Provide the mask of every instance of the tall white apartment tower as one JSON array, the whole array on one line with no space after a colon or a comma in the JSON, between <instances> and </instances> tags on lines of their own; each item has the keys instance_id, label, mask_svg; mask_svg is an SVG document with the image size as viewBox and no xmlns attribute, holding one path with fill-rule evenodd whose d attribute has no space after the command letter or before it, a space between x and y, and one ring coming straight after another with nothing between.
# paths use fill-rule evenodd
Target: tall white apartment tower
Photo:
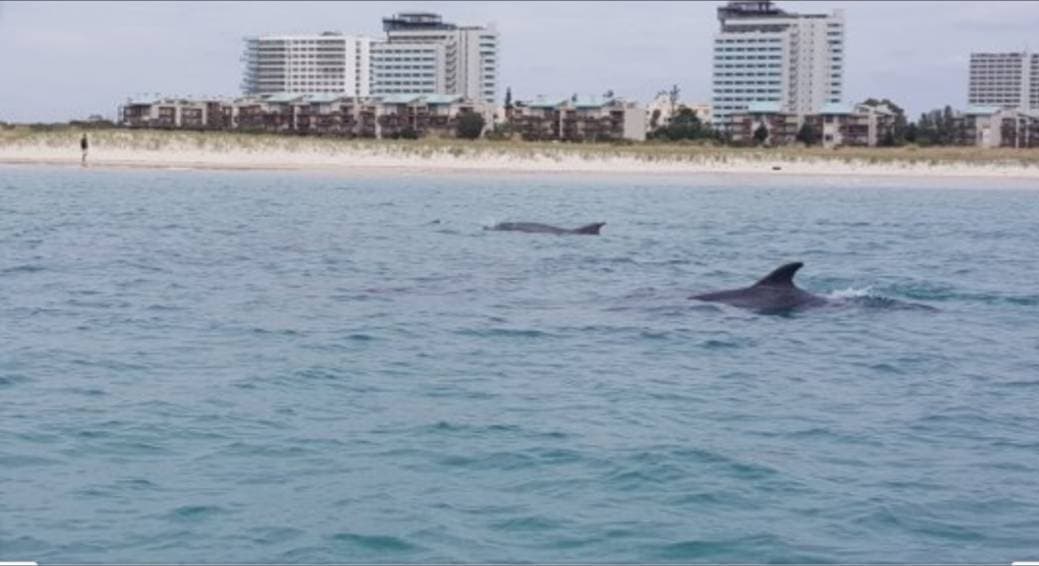
<instances>
[{"instance_id":1,"label":"tall white apartment tower","mask_svg":"<svg viewBox=\"0 0 1039 566\"><path fill-rule=\"evenodd\" d=\"M830 15L789 13L778 8L769 0L734 0L717 9L720 31L714 35L713 94L714 126L722 128L727 127L730 115L763 105L782 111L801 115L817 113L828 103L842 103L843 93L845 25L842 10L836 10Z\"/></svg>"},{"instance_id":2,"label":"tall white apartment tower","mask_svg":"<svg viewBox=\"0 0 1039 566\"><path fill-rule=\"evenodd\" d=\"M382 20L387 40L372 45L372 93L376 95L403 93L413 94L424 93L459 95L469 98L493 103L497 97L498 33L493 27L463 26L443 22L437 13L401 13Z\"/></svg>"},{"instance_id":3,"label":"tall white apartment tower","mask_svg":"<svg viewBox=\"0 0 1039 566\"><path fill-rule=\"evenodd\" d=\"M242 59L245 64L242 89L245 94L303 93L333 93L348 96L370 96L370 59L371 39L359 36L347 36L333 31L315 35L274 35L245 38L246 47Z\"/></svg>"},{"instance_id":4,"label":"tall white apartment tower","mask_svg":"<svg viewBox=\"0 0 1039 566\"><path fill-rule=\"evenodd\" d=\"M968 100L969 105L993 106L1023 110L1039 109L1039 54L1031 54L1027 51L1006 53L972 53L970 61Z\"/></svg>"}]
</instances>

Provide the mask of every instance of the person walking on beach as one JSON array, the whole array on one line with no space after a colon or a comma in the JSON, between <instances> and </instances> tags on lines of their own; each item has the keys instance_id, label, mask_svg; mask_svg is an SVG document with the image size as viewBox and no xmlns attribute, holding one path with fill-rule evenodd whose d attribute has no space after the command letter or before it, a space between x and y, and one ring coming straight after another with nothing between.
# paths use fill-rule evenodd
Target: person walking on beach
<instances>
[{"instance_id":1,"label":"person walking on beach","mask_svg":"<svg viewBox=\"0 0 1039 566\"><path fill-rule=\"evenodd\" d=\"M81 139L81 144L80 142L82 152L82 156L81 165L86 167L86 163L87 157L89 144L88 142L87 135L84 133Z\"/></svg>"}]
</instances>

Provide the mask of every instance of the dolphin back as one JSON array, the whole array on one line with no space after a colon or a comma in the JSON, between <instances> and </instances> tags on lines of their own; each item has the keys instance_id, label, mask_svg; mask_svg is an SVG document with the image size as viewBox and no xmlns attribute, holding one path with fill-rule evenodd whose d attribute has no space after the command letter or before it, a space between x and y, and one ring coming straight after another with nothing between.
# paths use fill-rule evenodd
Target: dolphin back
<instances>
[{"instance_id":1,"label":"dolphin back","mask_svg":"<svg viewBox=\"0 0 1039 566\"><path fill-rule=\"evenodd\" d=\"M573 229L567 229L540 223L528 222L502 222L486 229L504 231L516 231L530 233L566 234L587 235L598 235L601 228L605 223L603 222L590 224Z\"/></svg>"},{"instance_id":2,"label":"dolphin back","mask_svg":"<svg viewBox=\"0 0 1039 566\"><path fill-rule=\"evenodd\" d=\"M722 302L733 306L750 309L763 313L780 313L800 308L822 305L826 303L825 299L804 291L796 287L793 282L794 275L804 265L800 261L783 265L767 275L750 287L720 291L695 295L689 298L705 301Z\"/></svg>"}]
</instances>

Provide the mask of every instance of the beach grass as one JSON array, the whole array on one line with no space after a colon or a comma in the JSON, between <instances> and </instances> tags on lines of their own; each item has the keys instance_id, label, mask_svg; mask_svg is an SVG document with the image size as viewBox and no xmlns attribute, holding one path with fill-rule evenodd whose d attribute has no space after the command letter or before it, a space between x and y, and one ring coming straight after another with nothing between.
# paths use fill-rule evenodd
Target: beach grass
<instances>
[{"instance_id":1,"label":"beach grass","mask_svg":"<svg viewBox=\"0 0 1039 566\"><path fill-rule=\"evenodd\" d=\"M566 159L595 160L623 159L652 163L726 163L733 160L764 163L837 162L848 164L909 166L958 164L975 165L1039 166L1039 149L952 147L921 147L913 146L882 148L845 147L841 148L803 147L743 148L694 143L669 143L652 141L632 143L574 143L441 139L399 140L354 139L260 133L106 129L87 130L71 127L34 128L26 126L0 127L0 148L11 147L77 148L83 132L88 132L92 148L156 152L187 150L211 153L305 153L331 156L357 154L428 158L447 157L473 159L485 157L554 161Z\"/></svg>"}]
</instances>

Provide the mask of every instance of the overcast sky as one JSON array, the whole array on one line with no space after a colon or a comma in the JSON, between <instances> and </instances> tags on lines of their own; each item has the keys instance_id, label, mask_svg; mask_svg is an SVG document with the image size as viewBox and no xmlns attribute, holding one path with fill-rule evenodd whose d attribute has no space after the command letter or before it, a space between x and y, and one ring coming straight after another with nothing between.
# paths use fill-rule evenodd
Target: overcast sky
<instances>
[{"instance_id":1,"label":"overcast sky","mask_svg":"<svg viewBox=\"0 0 1039 566\"><path fill-rule=\"evenodd\" d=\"M711 37L718 27L715 10L722 2L256 2L0 2L0 121L60 121L96 113L114 118L116 107L129 96L142 93L189 95L235 95L240 93L242 40L245 35L333 30L381 37L381 17L400 11L416 10L440 12L446 21L464 24L495 23L500 33L500 93L510 85L517 100L538 95L600 94L611 89L619 95L648 101L655 93L677 83L686 102L710 101ZM844 8L847 26L845 101L856 102L871 96L893 98L913 115L942 105L965 106L969 52L974 51L1005 51L1039 47L1039 2L896 2L780 1L777 5L792 12L819 13Z\"/></svg>"}]
</instances>

